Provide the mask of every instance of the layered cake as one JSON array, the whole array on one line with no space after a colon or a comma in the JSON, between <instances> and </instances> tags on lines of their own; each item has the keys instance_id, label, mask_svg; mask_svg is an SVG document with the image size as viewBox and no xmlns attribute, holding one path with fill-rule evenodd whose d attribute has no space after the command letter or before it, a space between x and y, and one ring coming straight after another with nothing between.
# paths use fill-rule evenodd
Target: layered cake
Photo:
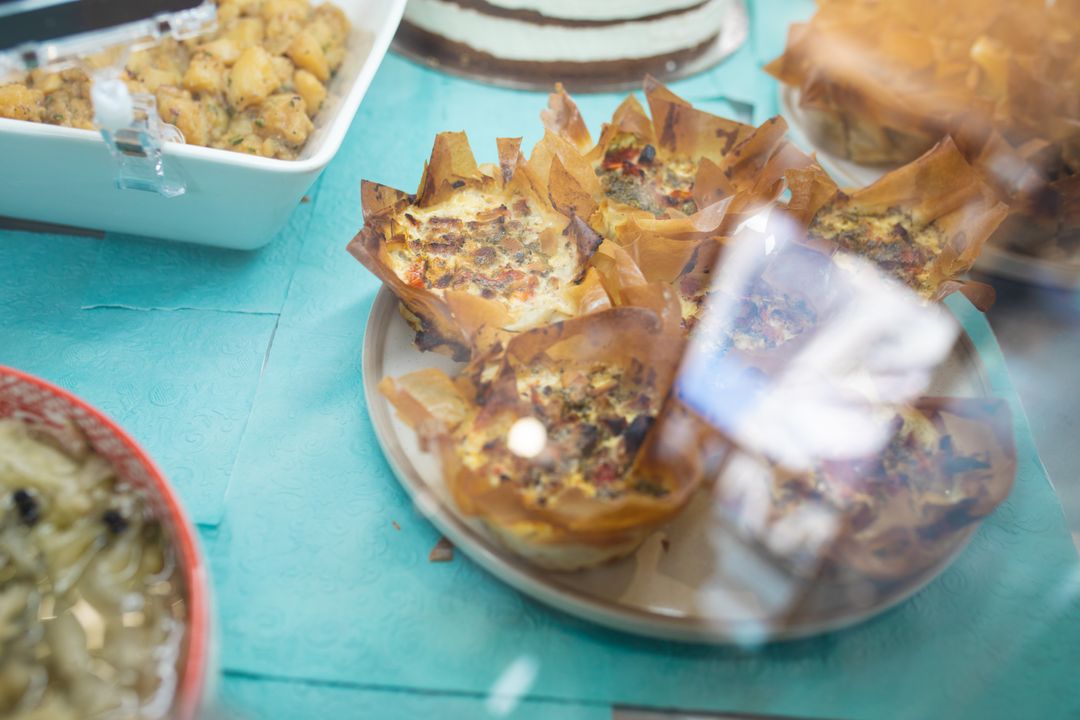
<instances>
[{"instance_id":1,"label":"layered cake","mask_svg":"<svg viewBox=\"0 0 1080 720\"><path fill-rule=\"evenodd\" d=\"M669 76L711 50L716 44L735 0L409 0L397 40L409 50L437 63L473 74L547 86L558 80L575 87L624 82L638 83L643 75Z\"/></svg>"}]
</instances>

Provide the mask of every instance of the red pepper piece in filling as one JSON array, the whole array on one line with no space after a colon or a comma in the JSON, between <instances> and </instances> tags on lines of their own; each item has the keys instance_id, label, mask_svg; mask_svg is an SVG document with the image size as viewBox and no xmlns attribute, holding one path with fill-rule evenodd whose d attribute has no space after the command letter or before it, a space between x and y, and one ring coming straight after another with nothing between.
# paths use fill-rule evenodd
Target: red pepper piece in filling
<instances>
[{"instance_id":1,"label":"red pepper piece in filling","mask_svg":"<svg viewBox=\"0 0 1080 720\"><path fill-rule=\"evenodd\" d=\"M426 287L424 272L423 262L419 260L415 262L406 270L404 280L407 285L415 288L422 289Z\"/></svg>"},{"instance_id":2,"label":"red pepper piece in filling","mask_svg":"<svg viewBox=\"0 0 1080 720\"><path fill-rule=\"evenodd\" d=\"M617 474L616 469L613 464L609 462L605 462L598 467L593 477L593 483L598 487L602 487L613 484L617 479Z\"/></svg>"},{"instance_id":3,"label":"red pepper piece in filling","mask_svg":"<svg viewBox=\"0 0 1080 720\"><path fill-rule=\"evenodd\" d=\"M620 170L623 174L641 178L644 174L637 162L641 152L635 146L630 146L620 150L614 151L609 151L605 156L602 162L602 168L607 171L611 171Z\"/></svg>"}]
</instances>

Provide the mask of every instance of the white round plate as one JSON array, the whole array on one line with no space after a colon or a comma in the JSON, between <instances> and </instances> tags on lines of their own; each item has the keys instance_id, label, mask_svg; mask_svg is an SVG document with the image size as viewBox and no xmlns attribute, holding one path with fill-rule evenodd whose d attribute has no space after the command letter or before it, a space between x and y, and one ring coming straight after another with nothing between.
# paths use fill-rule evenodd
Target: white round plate
<instances>
[{"instance_id":1,"label":"white round plate","mask_svg":"<svg viewBox=\"0 0 1080 720\"><path fill-rule=\"evenodd\" d=\"M817 582L808 595L806 582L798 583L728 533L707 493L700 494L671 524L653 534L633 556L600 568L570 573L540 570L501 547L479 523L461 514L449 498L435 457L420 450L415 433L402 422L376 386L386 374L397 376L432 366L452 373L460 366L442 355L419 352L413 344L413 333L398 313L396 297L383 287L371 308L364 339L362 368L364 389L371 420L390 467L420 509L453 544L493 575L522 592L569 614L623 631L659 638L708 643L750 643L807 636L851 625L883 611L917 592L945 568L968 542L975 526L958 533L951 551L938 565L900 582L885 585L866 582ZM929 394L982 397L990 393L985 371L966 334L936 374Z\"/></svg>"},{"instance_id":2,"label":"white round plate","mask_svg":"<svg viewBox=\"0 0 1080 720\"><path fill-rule=\"evenodd\" d=\"M842 188L862 188L875 182L892 168L888 166L859 164L825 150L812 140L813 134L810 123L799 102L799 89L781 85L780 98L781 115L788 123L790 136L795 144L808 151L814 151L822 166ZM988 243L976 262L975 269L993 275L1022 281L1043 286L1070 289L1080 288L1080 258L1058 261L1022 254Z\"/></svg>"}]
</instances>

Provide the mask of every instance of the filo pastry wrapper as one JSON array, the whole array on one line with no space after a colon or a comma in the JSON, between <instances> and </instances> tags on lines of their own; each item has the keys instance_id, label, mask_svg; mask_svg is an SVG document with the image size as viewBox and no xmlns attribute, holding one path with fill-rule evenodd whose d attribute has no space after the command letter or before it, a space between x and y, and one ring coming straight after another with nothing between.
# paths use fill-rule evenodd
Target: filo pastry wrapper
<instances>
[{"instance_id":1,"label":"filo pastry wrapper","mask_svg":"<svg viewBox=\"0 0 1080 720\"><path fill-rule=\"evenodd\" d=\"M910 161L948 133L955 138L962 151L1010 207L1011 215L990 241L1015 252L1057 260L1073 259L1080 243L1080 224L1074 211L1080 196L1080 186L1075 181L1080 163L1080 3L996 0L874 2L829 0L820 2L818 12L808 23L792 25L784 54L765 68L782 82L799 89L799 100L816 142L831 152L861 163L893 165Z\"/></svg>"},{"instance_id":2,"label":"filo pastry wrapper","mask_svg":"<svg viewBox=\"0 0 1080 720\"><path fill-rule=\"evenodd\" d=\"M811 580L823 574L852 576L890 583L925 572L945 561L967 537L968 530L1002 503L1012 487L1017 466L1010 413L1004 401L993 399L953 398L921 398L912 405L894 409L894 435L882 450L863 457L821 461L812 472L793 472L761 456L733 448L726 458L715 488L726 518L744 539L767 552L789 571Z\"/></svg>"},{"instance_id":3,"label":"filo pastry wrapper","mask_svg":"<svg viewBox=\"0 0 1080 720\"><path fill-rule=\"evenodd\" d=\"M828 176L813 169L794 174L790 217L799 222L809 219L806 243L838 253L850 253L866 258L928 300L940 300L955 291L963 292L978 308L986 310L994 299L992 288L960 278L973 266L988 238L1006 217L1008 209L962 155L951 138L946 138L917 160L887 174L872 185L849 194L838 190Z\"/></svg>"},{"instance_id":4,"label":"filo pastry wrapper","mask_svg":"<svg viewBox=\"0 0 1080 720\"><path fill-rule=\"evenodd\" d=\"M463 375L455 381L432 369L383 382L381 388L405 420L419 431L427 447L441 458L443 476L455 504L464 514L478 518L505 546L546 569L574 570L630 554L656 526L670 519L686 504L705 475L698 454L669 458L653 439L653 426L678 422L685 412L667 401L672 379L683 347L676 302L669 291L655 286L649 291L636 290L643 305L612 308L517 335L508 341L492 381L480 389Z\"/></svg>"},{"instance_id":5,"label":"filo pastry wrapper","mask_svg":"<svg viewBox=\"0 0 1080 720\"><path fill-rule=\"evenodd\" d=\"M595 145L575 103L560 85L549 99L549 107L542 115L547 130L578 150L599 177L605 197L593 219L593 226L607 237L646 236L688 240L727 235L745 218L771 203L783 190L783 170L802 161L785 138L786 122L776 116L758 128L711 114L695 107L649 76L643 85L651 117L633 95L626 98L603 129Z\"/></svg>"},{"instance_id":6,"label":"filo pastry wrapper","mask_svg":"<svg viewBox=\"0 0 1080 720\"><path fill-rule=\"evenodd\" d=\"M799 88L801 105L820 114L843 154L858 162L908 162L945 134L956 133L960 125L972 122L992 128L1019 145L1036 138L1058 145L1074 159L1080 137L1075 126L1080 64L1080 4L1073 0L1052 3L1005 0L965 0L947 3L925 0L875 2L866 0L822 0L812 20L791 26L784 54L766 66L766 71L789 86Z\"/></svg>"},{"instance_id":7,"label":"filo pastry wrapper","mask_svg":"<svg viewBox=\"0 0 1080 720\"><path fill-rule=\"evenodd\" d=\"M520 139L499 139L499 166L478 166L463 132L438 134L416 195L366 181L362 185L364 226L347 248L399 298L403 316L417 332L416 341L420 350L437 350L462 361L503 337L580 313L580 300L590 294L579 286L585 278L587 262L600 242L600 238L574 210L575 202L586 206L595 176L583 174L580 166L564 166L557 153L546 153L547 144L557 142L556 137L541 141L537 151L550 159L542 174L526 163L520 152Z\"/></svg>"}]
</instances>

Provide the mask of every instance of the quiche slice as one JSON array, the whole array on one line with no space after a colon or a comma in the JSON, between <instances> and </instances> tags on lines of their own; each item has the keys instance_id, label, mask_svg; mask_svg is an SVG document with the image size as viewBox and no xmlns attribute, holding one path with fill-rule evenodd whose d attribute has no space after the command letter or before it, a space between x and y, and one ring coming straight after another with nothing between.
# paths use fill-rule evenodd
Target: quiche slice
<instances>
[{"instance_id":1,"label":"quiche slice","mask_svg":"<svg viewBox=\"0 0 1080 720\"><path fill-rule=\"evenodd\" d=\"M887 174L870 186L850 194L839 191L826 176L814 175L799 191L803 196L792 200L806 205L806 195L819 198L830 185L834 193L813 215L807 231L809 242L838 253L838 262L844 253L861 256L926 299L939 300L953 291L961 291L983 310L993 302L993 290L987 286L960 280L959 276L972 268L985 242L1007 215L1007 208L960 154L952 140L947 137L919 159Z\"/></svg>"},{"instance_id":2,"label":"quiche slice","mask_svg":"<svg viewBox=\"0 0 1080 720\"><path fill-rule=\"evenodd\" d=\"M575 178L556 161L549 179L537 180L520 157L520 140L499 140L499 166L478 167L464 133L440 133L415 196L367 181L362 186L365 226L349 245L349 251L388 286L400 300L402 314L416 331L416 344L422 350L438 350L461 360L468 358L475 347L487 345L506 333L520 332L578 314L588 261L602 239L572 210L556 208L553 198L579 195Z\"/></svg>"},{"instance_id":3,"label":"quiche slice","mask_svg":"<svg viewBox=\"0 0 1080 720\"><path fill-rule=\"evenodd\" d=\"M517 335L508 341L489 387L479 394L465 375L454 381L433 369L383 382L381 388L402 416L441 457L444 479L459 510L480 519L504 545L539 566L568 571L601 563L631 553L651 530L678 512L696 489L701 474L657 461L653 428L674 412L665 405L682 348L676 313L637 306L609 309Z\"/></svg>"},{"instance_id":4,"label":"quiche slice","mask_svg":"<svg viewBox=\"0 0 1080 720\"><path fill-rule=\"evenodd\" d=\"M963 530L995 509L1008 495L1017 469L1010 414L1005 401L967 398L922 398L913 405L888 411L891 434L879 452L865 457L821 461L811 471L795 472L740 451L729 458L717 486L728 518L742 533L797 573L811 576L824 571L849 572L878 581L897 580L925 570L946 558L958 545Z\"/></svg>"}]
</instances>

